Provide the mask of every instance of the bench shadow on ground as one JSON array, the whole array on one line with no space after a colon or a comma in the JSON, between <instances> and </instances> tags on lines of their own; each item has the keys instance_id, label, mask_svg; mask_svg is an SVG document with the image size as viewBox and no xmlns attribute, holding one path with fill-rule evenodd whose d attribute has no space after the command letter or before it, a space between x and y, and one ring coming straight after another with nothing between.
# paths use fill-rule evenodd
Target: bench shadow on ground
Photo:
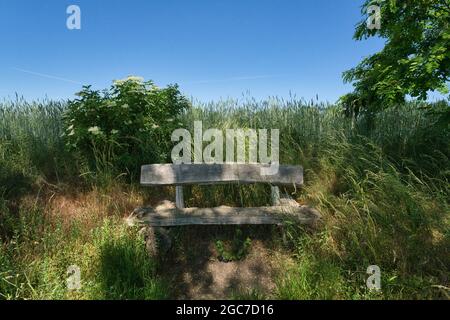
<instances>
[{"instance_id":1,"label":"bench shadow on ground","mask_svg":"<svg viewBox=\"0 0 450 320\"><path fill-rule=\"evenodd\" d=\"M158 274L171 284L171 298L178 299L205 299L252 298L271 297L275 291L274 277L277 272L277 267L274 263L273 255L274 247L278 245L281 238L281 233L279 227L267 225L241 226L183 226L169 228L173 242L171 250L161 258ZM216 186L185 188L186 207L210 207L221 205L236 206L252 206L268 204L261 198L252 203L246 200L254 201L255 187L261 195L261 188L265 188L262 193L270 194L270 188L255 185L242 188L232 185ZM236 232L239 228L242 237L251 239L251 243L247 254L240 259L228 262L220 261L220 256L216 246L218 239L224 243L231 243L236 237ZM174 188L148 188L148 197L143 199L145 204L155 207L168 199L174 199L175 193Z\"/></svg>"},{"instance_id":2,"label":"bench shadow on ground","mask_svg":"<svg viewBox=\"0 0 450 320\"><path fill-rule=\"evenodd\" d=\"M275 286L273 280L276 271L271 258L271 248L273 244L269 241L277 234L276 226L190 226L186 227L177 227L170 230L174 237L174 246L163 259L160 269L160 274L172 284L172 298L179 299L219 299L238 298L269 297L273 295ZM237 227L241 230L244 237L252 239L248 253L240 259L226 262L221 259L215 243L219 240L226 243L232 242L235 237Z\"/></svg>"}]
</instances>

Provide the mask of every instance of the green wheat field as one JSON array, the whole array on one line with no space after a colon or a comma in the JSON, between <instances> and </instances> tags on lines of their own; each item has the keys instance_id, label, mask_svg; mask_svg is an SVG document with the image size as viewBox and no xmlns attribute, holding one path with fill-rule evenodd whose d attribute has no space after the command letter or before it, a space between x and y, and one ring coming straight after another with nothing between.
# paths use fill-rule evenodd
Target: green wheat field
<instances>
[{"instance_id":1,"label":"green wheat field","mask_svg":"<svg viewBox=\"0 0 450 320\"><path fill-rule=\"evenodd\" d=\"M213 227L182 227L173 230L174 246L167 256L156 259L147 254L144 238L139 229L126 226L124 219L138 206L175 198L173 188L157 189L140 187L136 172L121 172L115 169L108 152L101 148L97 151L94 166L75 152L70 152L66 146L64 120L67 104L63 101L26 101L18 97L0 102L0 299L170 299L187 298L264 299L450 299L450 187L450 130L437 125L438 116L419 103L411 102L378 113L371 118L361 116L356 120L346 117L339 106L312 101L272 99L257 101L250 98L203 103L192 101L179 119L181 127L191 129L195 120L202 120L204 128L271 128L280 130L280 159L282 164L303 165L305 172L305 187L288 191L299 203L311 205L322 213L323 219L314 229L293 225L281 230L271 226ZM185 196L187 205L204 207L223 204L243 206L262 205L270 202L270 189L265 186L236 186L189 187ZM271 271L260 270L263 283L240 280L216 290L211 283L214 276L206 267L213 261L218 266L227 266L219 257L226 255L230 265L243 263L259 255L259 262ZM377 264L381 270L382 291L370 291L366 285L366 268ZM78 290L67 290L67 267L77 264L81 271L82 288ZM207 287L209 291L192 288L197 284ZM190 281L186 275L196 275Z\"/></svg>"}]
</instances>

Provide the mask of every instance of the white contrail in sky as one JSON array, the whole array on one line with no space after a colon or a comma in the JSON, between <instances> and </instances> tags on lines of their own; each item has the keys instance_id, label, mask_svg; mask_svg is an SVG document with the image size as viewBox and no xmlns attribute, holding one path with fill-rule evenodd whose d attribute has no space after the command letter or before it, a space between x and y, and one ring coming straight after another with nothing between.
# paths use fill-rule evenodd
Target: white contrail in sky
<instances>
[{"instance_id":1,"label":"white contrail in sky","mask_svg":"<svg viewBox=\"0 0 450 320\"><path fill-rule=\"evenodd\" d=\"M69 79L51 75L27 70L13 67L12 69L18 71L29 74L33 75L50 79L62 81L80 85L84 85L83 84L77 81Z\"/></svg>"},{"instance_id":2,"label":"white contrail in sky","mask_svg":"<svg viewBox=\"0 0 450 320\"><path fill-rule=\"evenodd\" d=\"M229 82L238 81L253 80L273 78L283 76L281 75L257 75L255 76L244 76L221 79L204 80L198 81L188 82L188 84L205 84L212 83ZM73 80L52 75L41 73L14 67L14 70L33 75L50 79L62 81L80 85L84 85L77 81Z\"/></svg>"}]
</instances>

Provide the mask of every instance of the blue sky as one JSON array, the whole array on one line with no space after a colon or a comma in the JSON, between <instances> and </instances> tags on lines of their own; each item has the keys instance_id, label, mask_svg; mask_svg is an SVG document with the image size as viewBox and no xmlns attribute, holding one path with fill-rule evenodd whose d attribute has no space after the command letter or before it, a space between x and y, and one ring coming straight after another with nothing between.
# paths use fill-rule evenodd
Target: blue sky
<instances>
[{"instance_id":1,"label":"blue sky","mask_svg":"<svg viewBox=\"0 0 450 320\"><path fill-rule=\"evenodd\" d=\"M166 0L162 1L142 0L44 0L2 0L0 4L0 97L14 96L15 92L28 98L70 98L81 88L81 84L91 84L98 89L109 87L113 79L120 79L132 74L153 80L160 86L178 82L184 94L204 101L230 97L240 98L245 91L257 99L272 96L288 97L291 92L300 98L311 99L318 94L320 100L334 101L342 94L351 90L351 86L343 84L341 76L343 71L354 66L364 57L381 49L384 42L379 38L356 43L352 38L355 24L362 19L360 8L363 0ZM81 30L67 30L66 25L66 8L73 3L81 8Z\"/></svg>"}]
</instances>

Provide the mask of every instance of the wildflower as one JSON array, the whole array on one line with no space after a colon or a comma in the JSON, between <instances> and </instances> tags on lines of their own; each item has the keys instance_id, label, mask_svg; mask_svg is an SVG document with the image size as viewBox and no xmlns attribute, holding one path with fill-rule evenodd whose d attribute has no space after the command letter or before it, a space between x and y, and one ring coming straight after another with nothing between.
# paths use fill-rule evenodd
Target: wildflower
<instances>
[{"instance_id":1,"label":"wildflower","mask_svg":"<svg viewBox=\"0 0 450 320\"><path fill-rule=\"evenodd\" d=\"M101 133L101 131L99 127L97 126L93 126L95 127L90 127L88 130L88 132L93 133L91 134L97 135Z\"/></svg>"},{"instance_id":2,"label":"wildflower","mask_svg":"<svg viewBox=\"0 0 450 320\"><path fill-rule=\"evenodd\" d=\"M130 76L126 78L127 81L142 82L144 79L142 77L134 76Z\"/></svg>"},{"instance_id":3,"label":"wildflower","mask_svg":"<svg viewBox=\"0 0 450 320\"><path fill-rule=\"evenodd\" d=\"M141 77L134 76L130 76L125 79L117 80L114 81L114 84L119 85L120 85L128 81L135 82L142 82L144 79Z\"/></svg>"}]
</instances>

